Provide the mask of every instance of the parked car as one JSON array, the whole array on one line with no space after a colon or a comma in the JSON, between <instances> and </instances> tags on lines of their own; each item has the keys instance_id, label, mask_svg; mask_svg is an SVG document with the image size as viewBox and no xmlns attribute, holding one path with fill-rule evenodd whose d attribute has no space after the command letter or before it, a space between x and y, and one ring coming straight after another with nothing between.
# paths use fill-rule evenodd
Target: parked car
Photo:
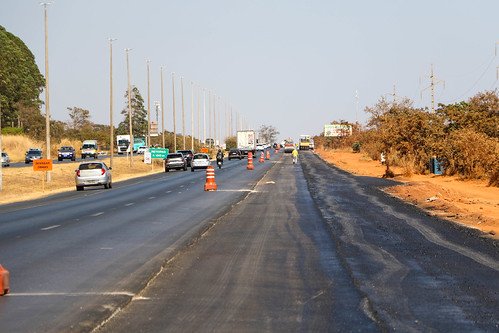
<instances>
[{"instance_id":1,"label":"parked car","mask_svg":"<svg viewBox=\"0 0 499 333\"><path fill-rule=\"evenodd\" d=\"M32 162L33 162L33 160L41 159L42 157L42 150L37 148L31 148L26 152L25 159L25 163L28 164Z\"/></svg>"},{"instance_id":2,"label":"parked car","mask_svg":"<svg viewBox=\"0 0 499 333\"><path fill-rule=\"evenodd\" d=\"M186 159L187 165L189 168L191 165L192 158L194 154L192 150L178 150L177 153L182 153Z\"/></svg>"},{"instance_id":3,"label":"parked car","mask_svg":"<svg viewBox=\"0 0 499 333\"><path fill-rule=\"evenodd\" d=\"M169 153L166 158L165 161L165 172L169 172L172 169L180 170L181 169L184 171L188 170L187 169L187 162L183 154L181 153Z\"/></svg>"},{"instance_id":4,"label":"parked car","mask_svg":"<svg viewBox=\"0 0 499 333\"><path fill-rule=\"evenodd\" d=\"M234 149L230 149L228 155L228 160L234 159L238 159L240 160L245 157L244 156L239 149L238 149L232 148Z\"/></svg>"},{"instance_id":5,"label":"parked car","mask_svg":"<svg viewBox=\"0 0 499 333\"><path fill-rule=\"evenodd\" d=\"M211 163L209 155L204 153L196 153L198 154L194 154L192 159L191 166L191 170L193 173L195 169L206 169Z\"/></svg>"},{"instance_id":6,"label":"parked car","mask_svg":"<svg viewBox=\"0 0 499 333\"><path fill-rule=\"evenodd\" d=\"M75 161L76 156L75 149L71 146L62 146L58 151L58 161L62 161L64 159L70 159L71 161Z\"/></svg>"},{"instance_id":7,"label":"parked car","mask_svg":"<svg viewBox=\"0 0 499 333\"><path fill-rule=\"evenodd\" d=\"M8 166L10 166L10 159L7 153L6 152L2 152L1 155L1 164L3 167Z\"/></svg>"},{"instance_id":8,"label":"parked car","mask_svg":"<svg viewBox=\"0 0 499 333\"><path fill-rule=\"evenodd\" d=\"M137 154L144 154L148 149L148 147L146 146L140 146L137 150Z\"/></svg>"},{"instance_id":9,"label":"parked car","mask_svg":"<svg viewBox=\"0 0 499 333\"><path fill-rule=\"evenodd\" d=\"M87 186L103 186L107 189L112 188L112 180L111 169L103 162L96 162L84 162L80 164L76 171L75 178L76 190L81 191Z\"/></svg>"}]
</instances>

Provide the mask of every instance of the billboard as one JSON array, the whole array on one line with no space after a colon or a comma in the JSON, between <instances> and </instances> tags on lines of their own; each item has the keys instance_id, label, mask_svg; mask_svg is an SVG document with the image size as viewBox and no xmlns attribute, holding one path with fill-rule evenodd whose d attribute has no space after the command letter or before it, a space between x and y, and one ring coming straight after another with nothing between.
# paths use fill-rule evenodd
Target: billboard
<instances>
[{"instance_id":1,"label":"billboard","mask_svg":"<svg viewBox=\"0 0 499 333\"><path fill-rule=\"evenodd\" d=\"M352 135L352 127L351 125L343 124L328 124L324 125L324 136L327 137L339 137L348 136Z\"/></svg>"}]
</instances>

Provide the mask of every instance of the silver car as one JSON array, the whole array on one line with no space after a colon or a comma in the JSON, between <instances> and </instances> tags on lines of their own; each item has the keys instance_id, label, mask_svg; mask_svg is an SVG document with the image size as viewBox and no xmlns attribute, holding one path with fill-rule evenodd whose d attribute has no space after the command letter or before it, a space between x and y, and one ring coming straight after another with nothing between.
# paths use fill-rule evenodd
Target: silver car
<instances>
[{"instance_id":1,"label":"silver car","mask_svg":"<svg viewBox=\"0 0 499 333\"><path fill-rule=\"evenodd\" d=\"M111 169L103 162L85 162L81 163L76 171L75 177L76 191L82 191L85 186L104 186L104 188L108 189L112 187L112 180Z\"/></svg>"},{"instance_id":2,"label":"silver car","mask_svg":"<svg viewBox=\"0 0 499 333\"><path fill-rule=\"evenodd\" d=\"M198 154L194 154L191 163L191 169L192 173L195 169L206 169L211 163L209 155L204 153L196 153Z\"/></svg>"},{"instance_id":3,"label":"silver car","mask_svg":"<svg viewBox=\"0 0 499 333\"><path fill-rule=\"evenodd\" d=\"M9 166L10 164L10 159L7 153L3 152L1 154L1 162L2 166Z\"/></svg>"}]
</instances>

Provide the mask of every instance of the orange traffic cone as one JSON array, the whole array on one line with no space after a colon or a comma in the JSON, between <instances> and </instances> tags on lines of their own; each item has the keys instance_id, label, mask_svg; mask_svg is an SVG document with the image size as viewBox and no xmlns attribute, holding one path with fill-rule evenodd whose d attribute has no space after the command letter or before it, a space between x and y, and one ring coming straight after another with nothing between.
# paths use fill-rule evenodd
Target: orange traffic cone
<instances>
[{"instance_id":1,"label":"orange traffic cone","mask_svg":"<svg viewBox=\"0 0 499 333\"><path fill-rule=\"evenodd\" d=\"M215 171L213 167L211 165L207 167L206 176L206 182L204 186L204 190L207 191L216 191L217 189L217 185L215 181Z\"/></svg>"},{"instance_id":2,"label":"orange traffic cone","mask_svg":"<svg viewBox=\"0 0 499 333\"><path fill-rule=\"evenodd\" d=\"M0 265L0 296L2 296L8 293L10 288L9 287L9 271L5 269Z\"/></svg>"},{"instance_id":3,"label":"orange traffic cone","mask_svg":"<svg viewBox=\"0 0 499 333\"><path fill-rule=\"evenodd\" d=\"M270 152L271 151L267 150L266 155L266 159L269 160L270 158Z\"/></svg>"},{"instance_id":4,"label":"orange traffic cone","mask_svg":"<svg viewBox=\"0 0 499 333\"><path fill-rule=\"evenodd\" d=\"M264 163L264 152L262 151L260 155L259 163L260 161L260 163Z\"/></svg>"},{"instance_id":5,"label":"orange traffic cone","mask_svg":"<svg viewBox=\"0 0 499 333\"><path fill-rule=\"evenodd\" d=\"M253 160L253 156L252 152L248 152L248 159L247 170L254 170Z\"/></svg>"}]
</instances>

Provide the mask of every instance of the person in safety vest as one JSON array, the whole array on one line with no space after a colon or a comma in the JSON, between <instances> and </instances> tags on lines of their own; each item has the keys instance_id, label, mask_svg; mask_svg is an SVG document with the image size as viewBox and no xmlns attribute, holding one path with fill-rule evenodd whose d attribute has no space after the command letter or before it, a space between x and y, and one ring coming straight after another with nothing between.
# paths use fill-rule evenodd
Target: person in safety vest
<instances>
[{"instance_id":1,"label":"person in safety vest","mask_svg":"<svg viewBox=\"0 0 499 333\"><path fill-rule=\"evenodd\" d=\"M298 155L298 150L295 148L292 153L293 160L293 164L296 164L297 163Z\"/></svg>"}]
</instances>

